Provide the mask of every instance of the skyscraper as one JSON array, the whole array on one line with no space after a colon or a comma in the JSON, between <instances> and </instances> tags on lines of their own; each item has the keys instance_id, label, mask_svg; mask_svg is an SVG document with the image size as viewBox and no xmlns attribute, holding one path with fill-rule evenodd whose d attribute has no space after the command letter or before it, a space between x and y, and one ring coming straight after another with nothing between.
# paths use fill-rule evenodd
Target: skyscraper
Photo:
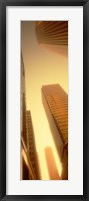
<instances>
[{"instance_id":1,"label":"skyscraper","mask_svg":"<svg viewBox=\"0 0 89 201\"><path fill-rule=\"evenodd\" d=\"M46 147L45 150L45 154L47 166L50 179L51 180L60 180L59 174L57 168L55 160L52 149L51 147Z\"/></svg>"},{"instance_id":2,"label":"skyscraper","mask_svg":"<svg viewBox=\"0 0 89 201\"><path fill-rule=\"evenodd\" d=\"M37 157L36 147L35 140L34 132L32 122L31 116L31 112L29 111L27 111L27 147L30 161L31 161L33 172L34 170L35 178L33 178L37 180L40 179L39 176L39 171Z\"/></svg>"},{"instance_id":3,"label":"skyscraper","mask_svg":"<svg viewBox=\"0 0 89 201\"><path fill-rule=\"evenodd\" d=\"M25 90L25 72L23 58L21 53L21 179L27 180L29 177L29 173L28 162L27 155L25 150L27 149L25 148L23 148L27 146L27 135L26 120L26 105Z\"/></svg>"},{"instance_id":4,"label":"skyscraper","mask_svg":"<svg viewBox=\"0 0 89 201\"><path fill-rule=\"evenodd\" d=\"M29 156L29 153L26 146L25 145L23 138L21 140L21 152L22 156L21 154L22 158L22 174L23 172L22 177L21 179L24 180L35 180L36 178L36 176L33 168L32 163Z\"/></svg>"},{"instance_id":5,"label":"skyscraper","mask_svg":"<svg viewBox=\"0 0 89 201\"><path fill-rule=\"evenodd\" d=\"M25 72L23 58L21 53L21 136L23 139L26 146L27 144L27 135L26 120L26 101L25 86Z\"/></svg>"},{"instance_id":6,"label":"skyscraper","mask_svg":"<svg viewBox=\"0 0 89 201\"><path fill-rule=\"evenodd\" d=\"M39 43L40 44L45 47L51 50L55 51L59 53L61 53L67 56L68 52L68 21L40 21L36 22L36 33L37 39Z\"/></svg>"},{"instance_id":7,"label":"skyscraper","mask_svg":"<svg viewBox=\"0 0 89 201\"><path fill-rule=\"evenodd\" d=\"M49 123L50 128L52 133L57 150L62 163L62 176L61 174L62 179L68 179L68 96L66 93L59 84L52 84L54 85L50 85L42 86L42 99L44 107Z\"/></svg>"},{"instance_id":8,"label":"skyscraper","mask_svg":"<svg viewBox=\"0 0 89 201\"><path fill-rule=\"evenodd\" d=\"M37 166L35 166L36 161L35 156L36 150L35 152L34 137L31 120L30 111L27 112L26 109L26 103L25 86L25 72L23 58L21 53L21 179L26 180L34 180L38 179L37 170Z\"/></svg>"}]
</instances>

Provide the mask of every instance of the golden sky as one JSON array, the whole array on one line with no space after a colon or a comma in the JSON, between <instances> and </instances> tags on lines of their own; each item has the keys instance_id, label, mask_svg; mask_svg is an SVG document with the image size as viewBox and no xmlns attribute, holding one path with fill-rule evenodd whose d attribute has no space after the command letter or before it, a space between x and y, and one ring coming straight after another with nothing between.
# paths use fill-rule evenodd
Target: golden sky
<instances>
[{"instance_id":1,"label":"golden sky","mask_svg":"<svg viewBox=\"0 0 89 201\"><path fill-rule=\"evenodd\" d=\"M34 129L36 144L37 152L38 152L41 171L42 179L44 180L48 180L49 178L46 161L45 158L45 148L49 146L52 148L54 156L56 160L56 164L60 175L61 173L61 165L60 161L50 130L48 120L47 120L43 105L42 103L41 90L42 85L54 84L59 83L66 92L68 93L68 58L62 54L56 53L55 51L51 51L43 46L39 45L39 44L36 38L35 29L35 22L27 21L25 21L21 23L21 45L24 64L25 70L26 98L26 102L27 110L30 110Z\"/></svg>"}]
</instances>

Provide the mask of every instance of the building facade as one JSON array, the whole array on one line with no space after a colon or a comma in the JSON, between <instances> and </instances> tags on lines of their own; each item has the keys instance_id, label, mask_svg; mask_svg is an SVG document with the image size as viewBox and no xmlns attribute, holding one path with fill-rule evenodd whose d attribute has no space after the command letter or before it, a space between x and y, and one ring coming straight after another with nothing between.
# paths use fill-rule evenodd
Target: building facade
<instances>
[{"instance_id":1,"label":"building facade","mask_svg":"<svg viewBox=\"0 0 89 201\"><path fill-rule=\"evenodd\" d=\"M68 55L68 21L39 21L37 22L36 23L36 33L37 39L39 43L40 44L44 47L46 47L46 48L54 51L58 53L60 53L66 56Z\"/></svg>"},{"instance_id":2,"label":"building facade","mask_svg":"<svg viewBox=\"0 0 89 201\"><path fill-rule=\"evenodd\" d=\"M29 111L26 111L26 101L25 84L25 72L23 58L21 53L21 116L20 114L21 118L21 122L20 120L21 124L21 176L21 180L34 180L38 179L38 176L36 171L37 171L34 163L35 159L33 161L32 158L34 156L35 152L35 144L33 147L34 141L33 131L32 127L31 116ZM33 156L32 154L33 151Z\"/></svg>"},{"instance_id":3,"label":"building facade","mask_svg":"<svg viewBox=\"0 0 89 201\"><path fill-rule=\"evenodd\" d=\"M52 85L48 85L42 86L42 100L44 107L49 123L49 124L52 134L57 150L62 163L62 171L61 175L62 179L68 179L68 96L66 93L59 84L54 84Z\"/></svg>"},{"instance_id":4,"label":"building facade","mask_svg":"<svg viewBox=\"0 0 89 201\"><path fill-rule=\"evenodd\" d=\"M25 85L25 72L23 58L21 53L21 136L23 139L26 147L27 145L27 133L26 118L26 100Z\"/></svg>"},{"instance_id":5,"label":"building facade","mask_svg":"<svg viewBox=\"0 0 89 201\"><path fill-rule=\"evenodd\" d=\"M26 120L26 104L25 89L25 72L23 58L22 53L21 56L21 108L20 112L21 110L21 116L20 114L21 119L20 123L21 121L21 179L27 180L28 178L29 180L29 173L28 162L26 150L27 142L27 135Z\"/></svg>"},{"instance_id":6,"label":"building facade","mask_svg":"<svg viewBox=\"0 0 89 201\"><path fill-rule=\"evenodd\" d=\"M29 111L27 111L27 146L30 162L31 160L32 167L34 174L35 179L38 180L40 179L39 170L37 157L36 146L34 132L32 123L31 112Z\"/></svg>"}]
</instances>

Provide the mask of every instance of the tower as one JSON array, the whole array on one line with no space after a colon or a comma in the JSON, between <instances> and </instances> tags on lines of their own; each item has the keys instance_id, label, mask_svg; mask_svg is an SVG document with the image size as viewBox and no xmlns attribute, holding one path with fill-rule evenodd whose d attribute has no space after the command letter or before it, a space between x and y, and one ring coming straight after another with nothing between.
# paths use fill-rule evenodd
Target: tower
<instances>
[{"instance_id":1,"label":"tower","mask_svg":"<svg viewBox=\"0 0 89 201\"><path fill-rule=\"evenodd\" d=\"M31 167L34 173L34 180L39 180L40 178L39 174L39 170L37 158L36 146L34 133L32 121L30 109L29 111L28 109L27 114L27 148L29 156L29 159L31 163Z\"/></svg>"},{"instance_id":2,"label":"tower","mask_svg":"<svg viewBox=\"0 0 89 201\"><path fill-rule=\"evenodd\" d=\"M25 81L25 72L23 58L21 53L21 179L26 180L37 180L38 178L36 171L37 171L36 168L37 168L35 164L36 162L35 157L32 161L32 157L34 157L36 152L35 151L34 135L33 130L31 118L30 111L26 111L26 104ZM30 123L30 128L29 126ZM32 154L33 151L33 156ZM30 137L31 135L31 139ZM32 139L33 137L33 141Z\"/></svg>"},{"instance_id":3,"label":"tower","mask_svg":"<svg viewBox=\"0 0 89 201\"><path fill-rule=\"evenodd\" d=\"M59 84L54 84L52 85L48 85L42 86L42 99L44 107L49 124L52 134L57 150L62 163L62 179L68 179L68 96L66 93Z\"/></svg>"},{"instance_id":4,"label":"tower","mask_svg":"<svg viewBox=\"0 0 89 201\"><path fill-rule=\"evenodd\" d=\"M69 55L68 54L68 21L39 21L37 22L36 23L36 33L37 39L40 45L48 49L56 52L65 56Z\"/></svg>"}]
</instances>

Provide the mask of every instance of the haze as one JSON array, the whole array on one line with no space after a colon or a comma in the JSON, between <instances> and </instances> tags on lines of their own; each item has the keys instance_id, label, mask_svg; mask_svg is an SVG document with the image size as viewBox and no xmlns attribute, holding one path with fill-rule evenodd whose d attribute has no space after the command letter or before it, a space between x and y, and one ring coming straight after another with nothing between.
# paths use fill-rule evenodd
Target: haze
<instances>
[{"instance_id":1,"label":"haze","mask_svg":"<svg viewBox=\"0 0 89 201\"><path fill-rule=\"evenodd\" d=\"M56 54L58 53L49 50L43 46L41 46L38 42L36 38L35 29L35 22L26 21L22 21L24 22L21 22L21 45L24 64L25 69L25 73L26 95L26 104L27 110L31 111L32 120L34 129L36 144L36 148L38 153L41 172L42 179L45 180L49 180L50 178L48 173L47 166L45 158L45 148L47 147L51 147L55 158L57 167L59 174L60 175L61 175L61 171L62 169L59 157L56 150L55 146L46 116L42 102L41 93L41 89L42 85L54 84L59 83L66 92L68 93L68 58L61 54Z\"/></svg>"}]
</instances>

